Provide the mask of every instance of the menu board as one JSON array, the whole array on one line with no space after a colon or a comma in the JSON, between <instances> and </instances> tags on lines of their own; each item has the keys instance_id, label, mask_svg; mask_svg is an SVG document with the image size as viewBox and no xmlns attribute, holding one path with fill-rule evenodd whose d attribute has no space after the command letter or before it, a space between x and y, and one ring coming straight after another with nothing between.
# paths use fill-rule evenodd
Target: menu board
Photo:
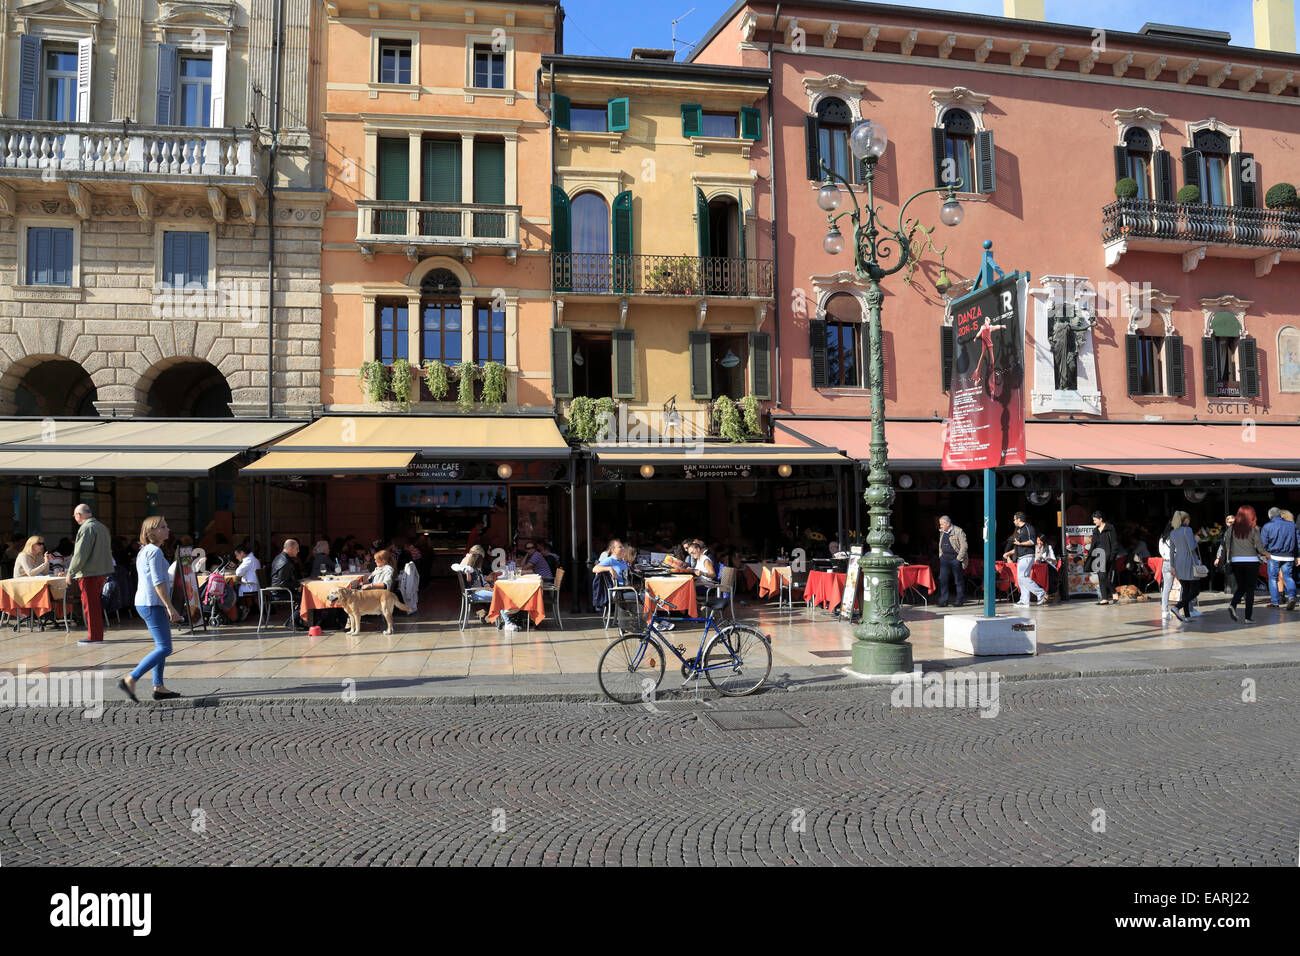
<instances>
[{"instance_id":1,"label":"menu board","mask_svg":"<svg viewBox=\"0 0 1300 956\"><path fill-rule=\"evenodd\" d=\"M1096 588L1096 575L1086 570L1084 564L1084 559L1089 549L1095 528L1092 524L1066 526L1066 543L1065 566L1069 594L1084 594Z\"/></svg>"},{"instance_id":2,"label":"menu board","mask_svg":"<svg viewBox=\"0 0 1300 956\"><path fill-rule=\"evenodd\" d=\"M861 566L862 550L861 546L852 546L851 551L851 556L848 563L846 583L841 606L841 615L844 620L851 620L856 602L856 597L858 585L861 578ZM869 594L864 588L864 606Z\"/></svg>"}]
</instances>

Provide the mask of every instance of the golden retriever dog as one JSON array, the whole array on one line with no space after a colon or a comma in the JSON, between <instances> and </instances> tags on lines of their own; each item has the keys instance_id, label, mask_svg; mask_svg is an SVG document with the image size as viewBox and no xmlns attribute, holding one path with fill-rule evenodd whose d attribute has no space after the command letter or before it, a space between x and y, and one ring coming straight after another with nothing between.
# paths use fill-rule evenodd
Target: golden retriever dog
<instances>
[{"instance_id":1,"label":"golden retriever dog","mask_svg":"<svg viewBox=\"0 0 1300 956\"><path fill-rule=\"evenodd\" d=\"M331 591L328 596L329 602L338 604L346 613L348 617L347 633L357 635L361 633L361 619L365 614L382 615L386 621L387 627L384 634L393 634L392 621L394 608L409 612L408 607L400 601L398 595L385 589L373 589L367 590L340 588Z\"/></svg>"},{"instance_id":2,"label":"golden retriever dog","mask_svg":"<svg viewBox=\"0 0 1300 956\"><path fill-rule=\"evenodd\" d=\"M1116 602L1121 604L1147 600L1147 596L1141 592L1139 588L1134 585L1123 585L1115 588L1115 596Z\"/></svg>"}]
</instances>

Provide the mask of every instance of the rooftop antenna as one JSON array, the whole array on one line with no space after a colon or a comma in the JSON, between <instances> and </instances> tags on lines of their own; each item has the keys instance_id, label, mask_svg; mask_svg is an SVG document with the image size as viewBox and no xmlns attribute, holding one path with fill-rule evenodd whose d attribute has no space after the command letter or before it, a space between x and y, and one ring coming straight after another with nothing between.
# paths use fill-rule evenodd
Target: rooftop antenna
<instances>
[{"instance_id":1,"label":"rooftop antenna","mask_svg":"<svg viewBox=\"0 0 1300 956\"><path fill-rule=\"evenodd\" d=\"M695 7L671 21L672 31L672 47L675 55L678 43L681 43L689 49L696 45L683 40L679 41L676 36L676 28L678 23L683 20L695 11Z\"/></svg>"}]
</instances>

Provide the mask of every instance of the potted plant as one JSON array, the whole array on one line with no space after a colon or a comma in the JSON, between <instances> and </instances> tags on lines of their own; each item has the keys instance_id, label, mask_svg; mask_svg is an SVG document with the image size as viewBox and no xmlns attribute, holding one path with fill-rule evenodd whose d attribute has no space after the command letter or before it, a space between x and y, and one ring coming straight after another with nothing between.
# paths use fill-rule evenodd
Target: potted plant
<instances>
[{"instance_id":1,"label":"potted plant","mask_svg":"<svg viewBox=\"0 0 1300 956\"><path fill-rule=\"evenodd\" d=\"M1300 203L1295 186L1287 183L1278 183L1267 189L1264 200L1267 208L1281 210L1292 210L1300 208Z\"/></svg>"},{"instance_id":2,"label":"potted plant","mask_svg":"<svg viewBox=\"0 0 1300 956\"><path fill-rule=\"evenodd\" d=\"M423 367L425 375L424 379L426 387L434 401L442 401L446 396L449 390L449 369L442 361L430 360L424 363Z\"/></svg>"},{"instance_id":3,"label":"potted plant","mask_svg":"<svg viewBox=\"0 0 1300 956\"><path fill-rule=\"evenodd\" d=\"M595 399L585 396L577 396L570 401L567 418L568 422L567 434L570 439L580 443L588 443L602 436L602 427L607 420L606 416L613 416L617 408L612 398L606 397Z\"/></svg>"},{"instance_id":4,"label":"potted plant","mask_svg":"<svg viewBox=\"0 0 1300 956\"><path fill-rule=\"evenodd\" d=\"M1139 188L1136 180L1130 177L1126 177L1118 180L1115 185L1114 190L1116 197L1120 199L1133 199L1138 197L1139 193Z\"/></svg>"},{"instance_id":5,"label":"potted plant","mask_svg":"<svg viewBox=\"0 0 1300 956\"><path fill-rule=\"evenodd\" d=\"M379 360L370 360L362 363L358 370L358 379L367 403L376 404L386 399L388 395L390 386L390 368Z\"/></svg>"},{"instance_id":6,"label":"potted plant","mask_svg":"<svg viewBox=\"0 0 1300 956\"><path fill-rule=\"evenodd\" d=\"M747 395L738 402L743 418L743 426L747 437L754 438L762 438L762 428L759 416L759 402L753 395Z\"/></svg>"},{"instance_id":7,"label":"potted plant","mask_svg":"<svg viewBox=\"0 0 1300 956\"><path fill-rule=\"evenodd\" d=\"M1199 187L1193 183L1182 187L1178 190L1175 196L1175 201L1179 203L1190 204L1199 204L1201 200L1201 195Z\"/></svg>"}]
</instances>

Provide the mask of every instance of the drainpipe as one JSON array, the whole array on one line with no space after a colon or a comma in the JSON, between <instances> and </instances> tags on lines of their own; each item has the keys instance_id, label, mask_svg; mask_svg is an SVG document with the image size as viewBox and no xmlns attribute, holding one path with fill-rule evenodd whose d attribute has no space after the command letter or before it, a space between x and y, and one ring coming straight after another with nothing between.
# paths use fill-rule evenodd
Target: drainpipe
<instances>
[{"instance_id":1,"label":"drainpipe","mask_svg":"<svg viewBox=\"0 0 1300 956\"><path fill-rule=\"evenodd\" d=\"M272 90L270 100L270 127L272 136L267 173L266 188L268 197L267 214L268 221L267 308L268 328L267 333L268 374L267 385L267 419L274 418L273 394L274 368L274 305L273 301L275 280L275 179L279 144L280 80L283 52L283 0L277 0L273 28L272 69Z\"/></svg>"},{"instance_id":2,"label":"drainpipe","mask_svg":"<svg viewBox=\"0 0 1300 956\"><path fill-rule=\"evenodd\" d=\"M781 14L782 3L778 2L776 8L767 51L767 63L769 74L767 96L770 160L769 164L772 210L771 234L773 246L773 301L774 334L773 338L774 368L774 388L775 406L778 410L781 406L781 324L780 320L781 304L777 222L776 211L777 207L778 161L779 152L774 136L774 103L772 61L774 38Z\"/></svg>"}]
</instances>

